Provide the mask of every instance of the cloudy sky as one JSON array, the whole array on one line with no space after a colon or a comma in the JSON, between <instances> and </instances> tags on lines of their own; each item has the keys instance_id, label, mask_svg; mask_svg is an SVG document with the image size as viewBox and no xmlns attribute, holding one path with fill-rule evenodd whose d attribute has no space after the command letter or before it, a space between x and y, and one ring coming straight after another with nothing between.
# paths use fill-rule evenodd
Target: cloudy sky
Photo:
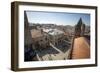
<instances>
[{"instance_id":1,"label":"cloudy sky","mask_svg":"<svg viewBox=\"0 0 100 73\"><path fill-rule=\"evenodd\" d=\"M74 13L70 13L58 12L47 12L33 11L26 11L28 19L28 22L33 23L42 23L47 24L45 23L50 23L58 25L70 25L75 26L73 25L77 24L78 21L81 17L83 21L86 25L90 25L90 14Z\"/></svg>"}]
</instances>

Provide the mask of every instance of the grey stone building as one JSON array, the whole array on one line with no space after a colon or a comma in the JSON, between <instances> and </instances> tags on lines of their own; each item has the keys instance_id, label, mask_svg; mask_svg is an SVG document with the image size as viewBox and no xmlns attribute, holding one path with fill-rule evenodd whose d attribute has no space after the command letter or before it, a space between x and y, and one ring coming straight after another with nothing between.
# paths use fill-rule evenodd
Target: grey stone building
<instances>
[{"instance_id":1,"label":"grey stone building","mask_svg":"<svg viewBox=\"0 0 100 73\"><path fill-rule=\"evenodd\" d=\"M28 46L31 44L32 44L32 39L31 34L29 28L29 26L27 16L25 11L24 13L24 26L25 24L24 29L24 44Z\"/></svg>"}]
</instances>

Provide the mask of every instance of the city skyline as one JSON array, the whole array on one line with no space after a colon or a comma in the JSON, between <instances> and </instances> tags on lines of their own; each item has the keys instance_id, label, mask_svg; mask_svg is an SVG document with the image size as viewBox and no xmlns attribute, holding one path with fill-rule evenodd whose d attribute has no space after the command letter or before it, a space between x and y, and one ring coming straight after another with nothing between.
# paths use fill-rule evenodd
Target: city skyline
<instances>
[{"instance_id":1,"label":"city skyline","mask_svg":"<svg viewBox=\"0 0 100 73\"><path fill-rule=\"evenodd\" d=\"M67 13L63 12L49 12L35 11L26 11L28 19L28 22L31 23L35 23L46 24L50 24L63 25L69 25L73 26L76 25L80 18L82 18L83 23L87 24L85 25L90 25L90 14L76 13L69 13L65 12Z\"/></svg>"}]
</instances>

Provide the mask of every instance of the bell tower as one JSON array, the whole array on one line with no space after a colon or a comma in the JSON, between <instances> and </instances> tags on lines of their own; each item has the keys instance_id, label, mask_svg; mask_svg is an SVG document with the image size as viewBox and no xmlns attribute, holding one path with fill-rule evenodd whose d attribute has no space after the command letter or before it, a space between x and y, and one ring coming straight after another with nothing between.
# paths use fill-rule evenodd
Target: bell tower
<instances>
[{"instance_id":1,"label":"bell tower","mask_svg":"<svg viewBox=\"0 0 100 73\"><path fill-rule=\"evenodd\" d=\"M82 20L82 18L80 18L76 26L75 27L75 37L79 37L84 36L85 29L85 25Z\"/></svg>"}]
</instances>

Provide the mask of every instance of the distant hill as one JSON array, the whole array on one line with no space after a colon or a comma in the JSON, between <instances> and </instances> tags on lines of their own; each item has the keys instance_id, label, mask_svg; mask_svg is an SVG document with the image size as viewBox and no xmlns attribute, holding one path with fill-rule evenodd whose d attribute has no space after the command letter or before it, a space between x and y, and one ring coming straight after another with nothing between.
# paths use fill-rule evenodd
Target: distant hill
<instances>
[{"instance_id":1,"label":"distant hill","mask_svg":"<svg viewBox=\"0 0 100 73\"><path fill-rule=\"evenodd\" d=\"M46 28L50 29L48 28L54 29L55 29L55 28L66 32L73 33L74 33L75 27L70 25L63 25L51 24L53 23L46 24L34 23L29 23L30 29L32 29L38 27L42 28ZM88 34L90 34L90 26L86 25L85 29L85 33Z\"/></svg>"}]
</instances>

